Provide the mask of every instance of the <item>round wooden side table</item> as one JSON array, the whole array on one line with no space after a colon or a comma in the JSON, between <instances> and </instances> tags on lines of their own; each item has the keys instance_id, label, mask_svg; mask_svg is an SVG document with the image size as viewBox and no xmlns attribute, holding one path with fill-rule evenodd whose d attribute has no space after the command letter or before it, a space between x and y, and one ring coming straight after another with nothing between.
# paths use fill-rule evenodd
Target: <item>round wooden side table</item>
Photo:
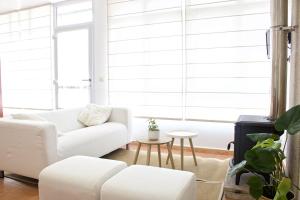
<instances>
[{"instance_id":1,"label":"round wooden side table","mask_svg":"<svg viewBox=\"0 0 300 200\"><path fill-rule=\"evenodd\" d=\"M185 131L173 131L166 134L166 135L172 138L171 145L171 149L172 149L174 142L175 138L176 138L180 139L180 143L181 159L181 170L185 169L184 168L184 139L189 139L189 141L193 156L195 165L197 166L197 161L193 145L192 138L198 136L198 133L189 132ZM168 164L169 157L168 155L167 162Z\"/></svg>"},{"instance_id":2,"label":"round wooden side table","mask_svg":"<svg viewBox=\"0 0 300 200\"><path fill-rule=\"evenodd\" d=\"M142 143L143 144L147 145L147 159L146 164L148 165L150 164L151 148L152 145L157 145L158 153L159 168L160 166L161 168L161 148L160 150L161 145L166 145L168 150L168 159L170 159L172 168L175 169L175 167L171 150L171 145L172 139L170 138L161 138L157 140L142 139L138 140L137 139L138 145L134 161L134 165L135 163L136 165L139 154Z\"/></svg>"}]
</instances>

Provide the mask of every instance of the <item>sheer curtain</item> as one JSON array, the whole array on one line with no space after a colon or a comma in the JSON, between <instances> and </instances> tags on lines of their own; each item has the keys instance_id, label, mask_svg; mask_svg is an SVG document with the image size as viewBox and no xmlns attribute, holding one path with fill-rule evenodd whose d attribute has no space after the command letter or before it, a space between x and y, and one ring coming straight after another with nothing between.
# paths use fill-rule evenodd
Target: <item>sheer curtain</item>
<instances>
[{"instance_id":1,"label":"sheer curtain","mask_svg":"<svg viewBox=\"0 0 300 200\"><path fill-rule=\"evenodd\" d=\"M117 105L132 106L135 116L175 119L225 121L235 121L239 114L248 114L267 115L269 108L271 67L266 55L265 44L265 30L269 28L269 0L164 0L108 0L108 29L109 91L109 98L110 104Z\"/></svg>"}]
</instances>

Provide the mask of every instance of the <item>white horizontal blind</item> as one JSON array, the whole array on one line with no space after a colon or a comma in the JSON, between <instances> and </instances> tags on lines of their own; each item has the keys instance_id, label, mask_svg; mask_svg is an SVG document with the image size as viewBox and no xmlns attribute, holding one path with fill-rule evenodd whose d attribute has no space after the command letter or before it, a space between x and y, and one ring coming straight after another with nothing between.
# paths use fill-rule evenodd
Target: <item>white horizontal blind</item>
<instances>
[{"instance_id":1,"label":"white horizontal blind","mask_svg":"<svg viewBox=\"0 0 300 200\"><path fill-rule=\"evenodd\" d=\"M211 120L234 121L241 114L267 114L269 108L271 67L266 57L265 44L265 30L270 26L269 17L269 0L163 0L108 0L109 48L109 103L134 107L134 114L137 116L188 119L195 120Z\"/></svg>"},{"instance_id":2,"label":"white horizontal blind","mask_svg":"<svg viewBox=\"0 0 300 200\"><path fill-rule=\"evenodd\" d=\"M11 13L0 15L0 55L2 72L3 102L4 107L17 108L51 109L53 105L52 86L51 53L51 6L43 6L37 8L29 9Z\"/></svg>"},{"instance_id":3,"label":"white horizontal blind","mask_svg":"<svg viewBox=\"0 0 300 200\"><path fill-rule=\"evenodd\" d=\"M109 96L110 104L132 106L134 111L134 116L146 116L176 118L182 118L182 51L182 19L181 0L133 0L129 1L125 0L108 0L109 54Z\"/></svg>"},{"instance_id":4,"label":"white horizontal blind","mask_svg":"<svg viewBox=\"0 0 300 200\"><path fill-rule=\"evenodd\" d=\"M265 31L270 25L269 0L203 0L187 0L186 15L186 49L187 53L186 62L187 71L186 82L186 119L195 119L235 121L240 114L248 114L267 115L268 113L270 99L271 67L266 55L265 40Z\"/></svg>"}]
</instances>

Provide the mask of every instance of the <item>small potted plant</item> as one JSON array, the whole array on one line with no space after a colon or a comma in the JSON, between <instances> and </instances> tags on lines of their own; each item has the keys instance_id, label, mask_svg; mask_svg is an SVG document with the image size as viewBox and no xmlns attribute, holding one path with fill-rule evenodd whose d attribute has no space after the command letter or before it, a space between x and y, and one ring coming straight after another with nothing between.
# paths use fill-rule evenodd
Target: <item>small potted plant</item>
<instances>
[{"instance_id":1,"label":"small potted plant","mask_svg":"<svg viewBox=\"0 0 300 200\"><path fill-rule=\"evenodd\" d=\"M159 138L160 132L157 124L156 123L155 119L152 119L152 118L148 120L148 136L149 140L158 140Z\"/></svg>"},{"instance_id":2,"label":"small potted plant","mask_svg":"<svg viewBox=\"0 0 300 200\"><path fill-rule=\"evenodd\" d=\"M274 134L262 133L250 134L246 135L257 144L245 153L245 160L231 168L229 174L234 175L241 171L247 171L253 174L248 181L250 195L256 199L263 200L289 200L294 199L294 195L292 192L293 187L299 190L299 187L292 183L291 179L286 175L284 164L285 157L284 152L286 145L286 141L283 148L281 148L281 143L278 136ZM287 131L286 140L287 140L288 135L294 135L300 131L300 105L297 105L281 115L275 122L275 127L277 131ZM270 175L270 181L266 180L259 175L261 173L266 173Z\"/></svg>"}]
</instances>

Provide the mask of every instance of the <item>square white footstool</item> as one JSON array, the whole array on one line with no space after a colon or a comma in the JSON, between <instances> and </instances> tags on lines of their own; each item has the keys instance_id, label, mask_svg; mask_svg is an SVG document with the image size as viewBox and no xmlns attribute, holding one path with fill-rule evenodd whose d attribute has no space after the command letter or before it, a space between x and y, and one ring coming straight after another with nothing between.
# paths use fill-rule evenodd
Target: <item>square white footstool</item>
<instances>
[{"instance_id":1,"label":"square white footstool","mask_svg":"<svg viewBox=\"0 0 300 200\"><path fill-rule=\"evenodd\" d=\"M122 170L127 167L126 163L119 161L110 160L98 158L82 156L74 156L58 162L51 165L46 168L40 173L39 180L39 194L40 200L100 200L100 191L103 183L116 174Z\"/></svg>"},{"instance_id":2,"label":"square white footstool","mask_svg":"<svg viewBox=\"0 0 300 200\"><path fill-rule=\"evenodd\" d=\"M196 200L196 178L194 174L190 172L174 170L149 166L133 165L123 170L111 178L103 184L101 191L101 200Z\"/></svg>"}]
</instances>

